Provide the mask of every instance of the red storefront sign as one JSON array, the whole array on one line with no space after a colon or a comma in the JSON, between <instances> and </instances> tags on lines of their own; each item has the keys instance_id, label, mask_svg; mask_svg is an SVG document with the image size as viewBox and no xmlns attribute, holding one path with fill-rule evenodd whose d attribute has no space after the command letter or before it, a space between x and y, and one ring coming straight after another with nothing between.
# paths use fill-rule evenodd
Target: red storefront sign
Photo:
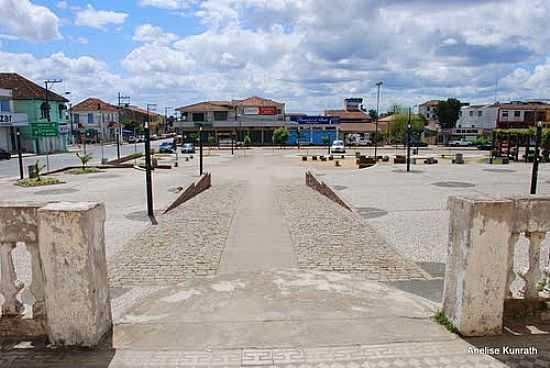
<instances>
[{"instance_id":1,"label":"red storefront sign","mask_svg":"<svg viewBox=\"0 0 550 368\"><path fill-rule=\"evenodd\" d=\"M259 115L276 115L277 113L277 108L275 107L259 107Z\"/></svg>"}]
</instances>

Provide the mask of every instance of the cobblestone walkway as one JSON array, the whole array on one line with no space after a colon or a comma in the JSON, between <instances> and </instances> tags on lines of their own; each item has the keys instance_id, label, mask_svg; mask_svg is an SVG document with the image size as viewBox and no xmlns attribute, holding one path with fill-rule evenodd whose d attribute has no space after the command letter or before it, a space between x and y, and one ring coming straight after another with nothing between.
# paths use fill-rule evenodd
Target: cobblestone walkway
<instances>
[{"instance_id":1,"label":"cobblestone walkway","mask_svg":"<svg viewBox=\"0 0 550 368\"><path fill-rule=\"evenodd\" d=\"M227 182L215 186L184 204L168 214L157 216L158 225L149 227L143 232L128 242L120 253L116 255L111 263L110 276L112 287L124 287L171 284L180 282L193 276L203 276L215 274L217 270L237 203L242 193L242 184L237 182Z\"/></svg>"},{"instance_id":2,"label":"cobblestone walkway","mask_svg":"<svg viewBox=\"0 0 550 368\"><path fill-rule=\"evenodd\" d=\"M415 263L402 257L378 236L373 228L365 224L352 213L302 184L281 184L277 186L279 203L285 215L285 220L290 230L295 247L298 264L299 268L346 272L363 273L366 279L382 281L406 279L421 279L426 278L426 274L417 267Z\"/></svg>"}]
</instances>

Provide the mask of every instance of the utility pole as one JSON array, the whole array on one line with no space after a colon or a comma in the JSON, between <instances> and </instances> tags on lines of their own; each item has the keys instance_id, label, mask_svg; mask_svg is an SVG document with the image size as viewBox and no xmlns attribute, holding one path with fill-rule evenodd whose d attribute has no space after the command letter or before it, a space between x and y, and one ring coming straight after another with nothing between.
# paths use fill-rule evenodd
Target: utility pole
<instances>
[{"instance_id":1,"label":"utility pole","mask_svg":"<svg viewBox=\"0 0 550 368\"><path fill-rule=\"evenodd\" d=\"M411 123L411 109L409 106L408 115L407 134L407 172L410 172L410 143Z\"/></svg>"},{"instance_id":2,"label":"utility pole","mask_svg":"<svg viewBox=\"0 0 550 368\"><path fill-rule=\"evenodd\" d=\"M164 133L166 134L168 130L167 128L168 128L167 120L168 118L167 112L169 109L173 109L173 107L165 107L165 111L164 124Z\"/></svg>"},{"instance_id":3,"label":"utility pole","mask_svg":"<svg viewBox=\"0 0 550 368\"><path fill-rule=\"evenodd\" d=\"M534 195L537 191L538 169L539 163L540 149L542 134L542 120L537 123L536 135L535 148L533 163L531 183L531 189L530 193Z\"/></svg>"},{"instance_id":4,"label":"utility pole","mask_svg":"<svg viewBox=\"0 0 550 368\"><path fill-rule=\"evenodd\" d=\"M383 83L384 82L380 81L376 83L377 89L377 98L376 117L375 126L374 147L374 154L376 162L378 160L377 151L378 130L379 110L380 94L380 90Z\"/></svg>"},{"instance_id":5,"label":"utility pole","mask_svg":"<svg viewBox=\"0 0 550 368\"><path fill-rule=\"evenodd\" d=\"M120 142L122 134L122 129L121 116L120 111L122 107L122 102L125 101L128 103L130 102L130 96L123 96L119 91L118 96L118 124L117 145L117 159L120 159ZM134 136L135 138L135 133Z\"/></svg>"},{"instance_id":6,"label":"utility pole","mask_svg":"<svg viewBox=\"0 0 550 368\"><path fill-rule=\"evenodd\" d=\"M49 124L49 122L51 122L50 110L49 99L49 93L48 89L49 89L48 85L51 84L61 83L63 81L60 79L49 79L44 81L45 85L45 90L46 118ZM46 147L46 161L47 171L49 171L49 149L50 148Z\"/></svg>"}]
</instances>

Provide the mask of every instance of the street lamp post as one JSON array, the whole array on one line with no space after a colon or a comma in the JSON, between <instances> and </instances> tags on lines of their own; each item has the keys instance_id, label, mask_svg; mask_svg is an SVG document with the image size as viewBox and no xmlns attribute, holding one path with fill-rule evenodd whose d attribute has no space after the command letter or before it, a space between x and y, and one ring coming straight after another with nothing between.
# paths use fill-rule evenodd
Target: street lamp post
<instances>
[{"instance_id":1,"label":"street lamp post","mask_svg":"<svg viewBox=\"0 0 550 368\"><path fill-rule=\"evenodd\" d=\"M45 82L45 98L46 118L48 122L51 122L50 110L49 99L49 89L48 85L51 84L61 83L63 81L60 79L51 79L43 81ZM46 147L46 161L47 171L49 172L50 168L49 167L49 147Z\"/></svg>"},{"instance_id":2,"label":"street lamp post","mask_svg":"<svg viewBox=\"0 0 550 368\"><path fill-rule=\"evenodd\" d=\"M19 167L20 175L20 179L22 180L24 179L23 162L22 157L21 138L21 133L19 129L20 128L16 128L17 145L18 155Z\"/></svg>"},{"instance_id":3,"label":"street lamp post","mask_svg":"<svg viewBox=\"0 0 550 368\"><path fill-rule=\"evenodd\" d=\"M199 172L202 177L203 171L203 129L202 124L199 128L199 157L200 155L199 164Z\"/></svg>"},{"instance_id":4,"label":"street lamp post","mask_svg":"<svg viewBox=\"0 0 550 368\"><path fill-rule=\"evenodd\" d=\"M375 128L374 145L374 152L375 160L378 160L377 151L378 130L379 110L380 94L380 90L383 83L384 82L380 81L376 83L377 89L377 100L376 115Z\"/></svg>"},{"instance_id":5,"label":"street lamp post","mask_svg":"<svg viewBox=\"0 0 550 368\"><path fill-rule=\"evenodd\" d=\"M409 107L408 115L407 134L407 172L410 172L410 144L411 124L411 108Z\"/></svg>"},{"instance_id":6,"label":"street lamp post","mask_svg":"<svg viewBox=\"0 0 550 368\"><path fill-rule=\"evenodd\" d=\"M167 127L168 127L167 123L168 115L167 117L167 112L168 110L174 108L172 107L165 107L164 125L164 133L166 134L168 131Z\"/></svg>"},{"instance_id":7,"label":"street lamp post","mask_svg":"<svg viewBox=\"0 0 550 368\"><path fill-rule=\"evenodd\" d=\"M234 155L234 137L235 135L232 131L231 138L231 154Z\"/></svg>"},{"instance_id":8,"label":"street lamp post","mask_svg":"<svg viewBox=\"0 0 550 368\"><path fill-rule=\"evenodd\" d=\"M536 135L535 148L533 163L531 183L531 189L530 194L536 194L537 190L538 171L539 161L540 149L542 134L542 120L537 123Z\"/></svg>"},{"instance_id":9,"label":"street lamp post","mask_svg":"<svg viewBox=\"0 0 550 368\"><path fill-rule=\"evenodd\" d=\"M144 125L145 145L145 154L146 184L147 206L147 214L153 222L154 216L153 201L152 178L151 167L150 144L150 138L149 123L147 120Z\"/></svg>"}]
</instances>

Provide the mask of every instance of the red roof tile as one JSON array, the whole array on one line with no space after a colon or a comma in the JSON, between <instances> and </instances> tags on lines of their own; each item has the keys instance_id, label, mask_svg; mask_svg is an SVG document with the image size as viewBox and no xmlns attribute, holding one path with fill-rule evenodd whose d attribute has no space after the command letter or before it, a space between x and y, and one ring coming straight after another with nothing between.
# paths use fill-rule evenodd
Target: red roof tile
<instances>
[{"instance_id":1,"label":"red roof tile","mask_svg":"<svg viewBox=\"0 0 550 368\"><path fill-rule=\"evenodd\" d=\"M14 100L33 100L31 99L45 100L46 94L45 88L16 73L0 73L0 88L12 90ZM67 99L51 91L48 91L48 101L68 102Z\"/></svg>"},{"instance_id":2,"label":"red roof tile","mask_svg":"<svg viewBox=\"0 0 550 368\"><path fill-rule=\"evenodd\" d=\"M97 98L89 98L73 106L72 110L75 112L99 111L118 112L118 108L113 105L103 101Z\"/></svg>"}]
</instances>

